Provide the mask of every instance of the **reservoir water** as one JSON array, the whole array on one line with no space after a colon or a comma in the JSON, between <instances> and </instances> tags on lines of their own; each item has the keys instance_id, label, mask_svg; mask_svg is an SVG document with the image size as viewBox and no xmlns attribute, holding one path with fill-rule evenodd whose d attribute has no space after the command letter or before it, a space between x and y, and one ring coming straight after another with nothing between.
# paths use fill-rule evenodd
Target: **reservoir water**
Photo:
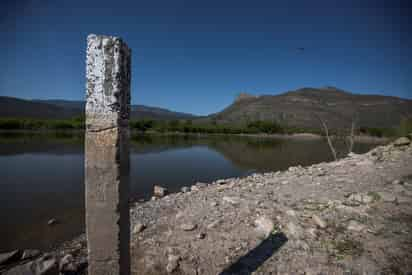
<instances>
[{"instance_id":1,"label":"reservoir water","mask_svg":"<svg viewBox=\"0 0 412 275\"><path fill-rule=\"evenodd\" d=\"M18 248L34 248L43 249L76 236L84 231L84 142L82 133L0 133L0 252ZM209 182L222 178L245 176L257 172L284 170L293 165L306 165L331 160L331 155L325 141L320 139L257 138L233 136L173 136L133 135L130 149L131 171L131 200L150 200L154 185L160 185L167 188L170 192L178 192L181 187L193 185L197 182ZM369 150L377 144L358 143L355 147L356 152L361 153ZM51 218L55 218L59 224L52 226L47 224Z\"/></svg>"}]
</instances>

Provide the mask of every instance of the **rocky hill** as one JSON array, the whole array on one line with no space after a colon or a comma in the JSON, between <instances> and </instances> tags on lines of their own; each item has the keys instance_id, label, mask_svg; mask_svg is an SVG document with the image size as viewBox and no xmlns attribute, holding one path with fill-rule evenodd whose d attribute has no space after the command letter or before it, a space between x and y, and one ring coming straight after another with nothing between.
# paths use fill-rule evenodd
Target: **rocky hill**
<instances>
[{"instance_id":1,"label":"rocky hill","mask_svg":"<svg viewBox=\"0 0 412 275\"><path fill-rule=\"evenodd\" d=\"M412 117L412 100L398 98L389 96L353 94L333 87L327 87L323 88L304 88L277 95L249 96L243 93L229 106L220 112L209 116L209 119L215 120L219 123L239 123L247 121L265 120L274 121L291 126L307 128L319 128L318 116L327 121L329 127L341 127L350 123L356 113L359 120L359 125L367 127L372 127L387 128L397 126L402 118L408 118Z\"/></svg>"},{"instance_id":2,"label":"rocky hill","mask_svg":"<svg viewBox=\"0 0 412 275\"><path fill-rule=\"evenodd\" d=\"M10 97L4 97L0 96L0 118L4 117L13 118L24 118L47 119L67 119L84 114L85 102L83 101L57 100L27 100ZM131 119L191 119L196 117L194 115L178 112L171 111L167 109L142 105L132 105L131 110Z\"/></svg>"}]
</instances>

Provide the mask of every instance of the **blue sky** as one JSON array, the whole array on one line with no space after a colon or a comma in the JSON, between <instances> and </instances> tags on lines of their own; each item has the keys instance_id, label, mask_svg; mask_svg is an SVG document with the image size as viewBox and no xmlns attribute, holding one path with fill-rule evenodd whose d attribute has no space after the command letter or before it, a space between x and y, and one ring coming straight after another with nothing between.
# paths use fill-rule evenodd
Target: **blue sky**
<instances>
[{"instance_id":1,"label":"blue sky","mask_svg":"<svg viewBox=\"0 0 412 275\"><path fill-rule=\"evenodd\" d=\"M188 1L178 0L93 1L2 0L0 4L0 31L3 39L0 45L0 95L28 98L81 100L85 96L85 58L86 38L89 33L121 36L133 50L132 65L132 102L198 114L207 114L219 111L230 103L240 91L255 94L275 94L303 87L334 86L358 93L370 93L412 98L412 46L411 29L412 23L408 1L329 0L321 1L317 0L259 1L229 0Z\"/></svg>"}]
</instances>

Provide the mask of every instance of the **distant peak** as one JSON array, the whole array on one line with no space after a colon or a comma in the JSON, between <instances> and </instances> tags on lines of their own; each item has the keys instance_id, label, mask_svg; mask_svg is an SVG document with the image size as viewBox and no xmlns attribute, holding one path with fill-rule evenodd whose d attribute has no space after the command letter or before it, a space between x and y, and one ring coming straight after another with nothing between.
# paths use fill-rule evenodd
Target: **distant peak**
<instances>
[{"instance_id":1,"label":"distant peak","mask_svg":"<svg viewBox=\"0 0 412 275\"><path fill-rule=\"evenodd\" d=\"M330 86L323 86L325 87L321 87L321 89L332 90L342 90L337 88L338 87Z\"/></svg>"},{"instance_id":2,"label":"distant peak","mask_svg":"<svg viewBox=\"0 0 412 275\"><path fill-rule=\"evenodd\" d=\"M342 89L332 86L325 86L323 87L319 88L322 90L334 91L341 92L347 92Z\"/></svg>"},{"instance_id":3,"label":"distant peak","mask_svg":"<svg viewBox=\"0 0 412 275\"><path fill-rule=\"evenodd\" d=\"M258 97L259 96L252 95L244 92L240 92L242 93L239 93L235 100L235 102L238 102L244 100L250 99L254 99Z\"/></svg>"}]
</instances>

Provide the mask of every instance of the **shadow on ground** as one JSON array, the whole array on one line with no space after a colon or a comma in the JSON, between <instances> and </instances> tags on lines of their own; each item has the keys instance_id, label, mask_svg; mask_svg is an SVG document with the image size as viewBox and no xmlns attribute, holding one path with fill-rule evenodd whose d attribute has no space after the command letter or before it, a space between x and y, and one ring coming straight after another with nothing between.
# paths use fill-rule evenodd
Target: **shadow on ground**
<instances>
[{"instance_id":1,"label":"shadow on ground","mask_svg":"<svg viewBox=\"0 0 412 275\"><path fill-rule=\"evenodd\" d=\"M284 233L280 232L281 233L272 234L264 240L256 247L245 255L238 259L239 260L221 272L219 275L226 275L239 274L246 275L251 274L259 268L262 264L282 247L288 240Z\"/></svg>"}]
</instances>

